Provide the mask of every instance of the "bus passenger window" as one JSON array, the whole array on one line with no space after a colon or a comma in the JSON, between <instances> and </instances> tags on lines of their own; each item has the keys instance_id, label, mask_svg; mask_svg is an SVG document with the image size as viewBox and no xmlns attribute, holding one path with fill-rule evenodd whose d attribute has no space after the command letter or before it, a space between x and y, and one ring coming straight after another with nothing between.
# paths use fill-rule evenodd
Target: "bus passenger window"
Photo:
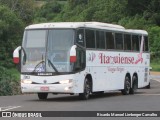
<instances>
[{"instance_id":1,"label":"bus passenger window","mask_svg":"<svg viewBox=\"0 0 160 120\"><path fill-rule=\"evenodd\" d=\"M86 48L95 48L95 35L94 30L87 30L87 28L85 32L86 44Z\"/></svg>"},{"instance_id":2,"label":"bus passenger window","mask_svg":"<svg viewBox=\"0 0 160 120\"><path fill-rule=\"evenodd\" d=\"M110 32L106 32L106 43L107 49L114 49L114 33Z\"/></svg>"},{"instance_id":3,"label":"bus passenger window","mask_svg":"<svg viewBox=\"0 0 160 120\"><path fill-rule=\"evenodd\" d=\"M132 35L132 50L135 51L139 51L140 48L139 43L140 39L139 41L139 36L137 35Z\"/></svg>"},{"instance_id":4,"label":"bus passenger window","mask_svg":"<svg viewBox=\"0 0 160 120\"><path fill-rule=\"evenodd\" d=\"M148 52L149 51L148 44L148 37L146 36L144 36L144 38L145 50L144 51Z\"/></svg>"},{"instance_id":5,"label":"bus passenger window","mask_svg":"<svg viewBox=\"0 0 160 120\"><path fill-rule=\"evenodd\" d=\"M115 33L115 39L116 45L116 49L121 50L123 50L123 38L122 33Z\"/></svg>"},{"instance_id":6,"label":"bus passenger window","mask_svg":"<svg viewBox=\"0 0 160 120\"><path fill-rule=\"evenodd\" d=\"M82 45L80 46L84 46L84 29L80 29L78 30L77 31L77 35L76 40L77 44Z\"/></svg>"},{"instance_id":7,"label":"bus passenger window","mask_svg":"<svg viewBox=\"0 0 160 120\"><path fill-rule=\"evenodd\" d=\"M96 47L101 49L105 49L105 39L104 32L102 31L96 31Z\"/></svg>"},{"instance_id":8,"label":"bus passenger window","mask_svg":"<svg viewBox=\"0 0 160 120\"><path fill-rule=\"evenodd\" d=\"M127 34L124 34L124 50L131 50L131 35Z\"/></svg>"}]
</instances>

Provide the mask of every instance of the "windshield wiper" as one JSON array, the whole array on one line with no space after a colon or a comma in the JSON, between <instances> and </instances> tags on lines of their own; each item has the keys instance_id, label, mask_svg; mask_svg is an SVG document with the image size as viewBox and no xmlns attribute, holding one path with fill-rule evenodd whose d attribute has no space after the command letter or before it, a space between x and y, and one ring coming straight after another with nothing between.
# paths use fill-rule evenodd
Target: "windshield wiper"
<instances>
[{"instance_id":1,"label":"windshield wiper","mask_svg":"<svg viewBox=\"0 0 160 120\"><path fill-rule=\"evenodd\" d=\"M37 66L38 68L41 63L43 68L43 63L46 61L41 60L43 61L41 61L35 66L33 72L32 70L32 74L34 72L36 72ZM39 70L38 69L38 71L39 71Z\"/></svg>"},{"instance_id":2,"label":"windshield wiper","mask_svg":"<svg viewBox=\"0 0 160 120\"><path fill-rule=\"evenodd\" d=\"M43 53L42 56L42 60L35 66L33 71L31 72L35 72L38 66L39 68L40 64L42 64L42 69L44 66L43 65L45 62L43 59ZM40 70L36 71L39 72L39 71Z\"/></svg>"},{"instance_id":3,"label":"windshield wiper","mask_svg":"<svg viewBox=\"0 0 160 120\"><path fill-rule=\"evenodd\" d=\"M49 64L50 64L55 71L56 73L60 73L58 71L52 62L48 59L47 59Z\"/></svg>"}]
</instances>

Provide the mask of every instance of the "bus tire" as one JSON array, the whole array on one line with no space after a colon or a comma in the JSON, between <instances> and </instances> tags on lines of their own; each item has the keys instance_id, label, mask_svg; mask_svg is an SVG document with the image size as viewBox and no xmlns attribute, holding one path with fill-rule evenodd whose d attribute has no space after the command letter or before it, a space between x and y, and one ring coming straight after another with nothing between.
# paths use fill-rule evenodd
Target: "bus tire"
<instances>
[{"instance_id":1,"label":"bus tire","mask_svg":"<svg viewBox=\"0 0 160 120\"><path fill-rule=\"evenodd\" d=\"M89 98L91 91L91 82L87 79L89 78L86 78L84 84L84 92L83 93L79 93L79 98L83 100L85 100L89 99Z\"/></svg>"},{"instance_id":2,"label":"bus tire","mask_svg":"<svg viewBox=\"0 0 160 120\"><path fill-rule=\"evenodd\" d=\"M136 90L137 92L138 85L138 81L136 76L134 74L133 78L132 82L133 80L132 84L132 88L130 90L130 94L135 94Z\"/></svg>"},{"instance_id":3,"label":"bus tire","mask_svg":"<svg viewBox=\"0 0 160 120\"><path fill-rule=\"evenodd\" d=\"M99 95L104 95L104 91L97 91L99 92L95 92L92 94Z\"/></svg>"},{"instance_id":4,"label":"bus tire","mask_svg":"<svg viewBox=\"0 0 160 120\"><path fill-rule=\"evenodd\" d=\"M47 99L48 93L38 93L38 97L40 100L44 100Z\"/></svg>"},{"instance_id":5,"label":"bus tire","mask_svg":"<svg viewBox=\"0 0 160 120\"><path fill-rule=\"evenodd\" d=\"M124 85L124 89L122 90L121 91L123 95L128 95L130 91L131 85L130 80L128 76L126 76L125 79Z\"/></svg>"},{"instance_id":6,"label":"bus tire","mask_svg":"<svg viewBox=\"0 0 160 120\"><path fill-rule=\"evenodd\" d=\"M149 84L145 87L148 89L150 89L151 88L150 83L149 81Z\"/></svg>"}]
</instances>

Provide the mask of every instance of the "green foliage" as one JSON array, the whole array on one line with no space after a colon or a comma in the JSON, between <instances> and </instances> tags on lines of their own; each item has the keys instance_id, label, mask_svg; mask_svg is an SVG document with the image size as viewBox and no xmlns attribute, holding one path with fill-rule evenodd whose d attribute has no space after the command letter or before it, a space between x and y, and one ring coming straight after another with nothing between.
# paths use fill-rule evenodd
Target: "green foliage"
<instances>
[{"instance_id":1,"label":"green foliage","mask_svg":"<svg viewBox=\"0 0 160 120\"><path fill-rule=\"evenodd\" d=\"M155 59L160 58L160 41L159 43L160 39L160 27L156 26L152 26L154 27L151 27L148 29L149 33L150 37L149 35L150 43L150 47L152 58L157 58Z\"/></svg>"},{"instance_id":2,"label":"green foliage","mask_svg":"<svg viewBox=\"0 0 160 120\"><path fill-rule=\"evenodd\" d=\"M59 3L56 1L51 1L47 2L44 6L41 7L39 12L37 12L35 16L37 17L33 20L36 22L42 22L40 21L45 22L43 21L47 22L45 21L50 21L50 20L55 18L57 15L57 14L61 12L62 8L63 5Z\"/></svg>"},{"instance_id":3,"label":"green foliage","mask_svg":"<svg viewBox=\"0 0 160 120\"><path fill-rule=\"evenodd\" d=\"M19 94L20 94L20 85L19 81L17 81L15 76L9 72L6 71L8 70L4 69L6 68L0 67L0 96L12 95Z\"/></svg>"},{"instance_id":4,"label":"green foliage","mask_svg":"<svg viewBox=\"0 0 160 120\"><path fill-rule=\"evenodd\" d=\"M135 29L147 29L149 27L155 25L150 22L152 21L148 21L144 19L145 18L141 16L137 14L138 15L136 15L132 17L125 17L121 19L120 19L118 23L123 26L124 26L129 29L132 29L130 28Z\"/></svg>"},{"instance_id":5,"label":"green foliage","mask_svg":"<svg viewBox=\"0 0 160 120\"><path fill-rule=\"evenodd\" d=\"M128 16L132 16L132 17L136 15L136 14L143 15L143 12L149 9L149 6L152 0L128 0L128 4L126 5L126 9L125 14Z\"/></svg>"},{"instance_id":6,"label":"green foliage","mask_svg":"<svg viewBox=\"0 0 160 120\"><path fill-rule=\"evenodd\" d=\"M0 61L0 66L6 67L8 68L13 67L12 57L12 53L14 49L20 42L20 36L22 36L23 27L23 23L22 20L17 17L9 8L4 6L0 6L0 16L1 14L0 21L0 50L1 52L0 57L1 63Z\"/></svg>"},{"instance_id":7,"label":"green foliage","mask_svg":"<svg viewBox=\"0 0 160 120\"><path fill-rule=\"evenodd\" d=\"M152 64L156 70L160 70L160 69L155 67L156 66L155 62L159 61L160 55L160 6L160 0L0 0L0 53L1 51L0 58L0 95L5 95L7 94L11 95L17 92L19 93L19 88L15 87L19 85L18 81L19 79L17 72L14 68L15 67L12 61L12 54L14 49L21 44L22 37L25 26L32 23L49 22L61 22L70 21L68 22L77 21L97 21L102 22L113 23L122 25L127 28L132 29L143 29L148 31L149 35L151 55L153 59ZM39 3L37 2L42 3L38 6L34 4Z\"/></svg>"},{"instance_id":8,"label":"green foliage","mask_svg":"<svg viewBox=\"0 0 160 120\"><path fill-rule=\"evenodd\" d=\"M160 58L155 58L157 59L151 59L151 63L152 71L160 71Z\"/></svg>"},{"instance_id":9,"label":"green foliage","mask_svg":"<svg viewBox=\"0 0 160 120\"><path fill-rule=\"evenodd\" d=\"M160 0L67 0L67 3L59 5L57 5L58 1L58 0L49 5L48 4L52 2L50 2L49 2L42 7L37 13L41 13L36 16L36 22L46 22L50 21L57 22L61 22L70 21L68 22L77 21L95 21L111 23L119 24L125 27L125 28L134 29L143 29L148 31L149 35L151 55L152 58L156 59L160 57L160 42L157 41L160 40L160 28L159 30L160 22ZM57 9L55 10L59 10L58 12L54 11L50 12L52 7Z\"/></svg>"},{"instance_id":10,"label":"green foliage","mask_svg":"<svg viewBox=\"0 0 160 120\"><path fill-rule=\"evenodd\" d=\"M146 19L151 21L157 25L160 26L160 6L159 8L160 4L160 1L158 0L151 0L147 7L147 8L145 12L146 14L145 15Z\"/></svg>"},{"instance_id":11,"label":"green foliage","mask_svg":"<svg viewBox=\"0 0 160 120\"><path fill-rule=\"evenodd\" d=\"M32 23L32 22L34 15L34 9L35 11L34 6L34 0L0 0L0 4L7 6L12 12L14 12L17 16L18 17L25 23L28 24Z\"/></svg>"}]
</instances>

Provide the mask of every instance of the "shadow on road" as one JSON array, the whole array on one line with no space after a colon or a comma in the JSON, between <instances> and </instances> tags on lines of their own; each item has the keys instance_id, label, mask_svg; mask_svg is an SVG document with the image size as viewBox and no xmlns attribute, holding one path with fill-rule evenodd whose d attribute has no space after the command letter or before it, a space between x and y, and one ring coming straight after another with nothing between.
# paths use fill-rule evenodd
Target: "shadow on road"
<instances>
[{"instance_id":1,"label":"shadow on road","mask_svg":"<svg viewBox=\"0 0 160 120\"><path fill-rule=\"evenodd\" d=\"M39 100L37 96L37 99L27 100L25 101L34 101L38 102L36 101L43 102L76 102L83 101L85 100L80 100L78 96L79 95L72 95L72 96L67 94L65 95L66 94L60 95L55 95L49 94L49 95L48 99L44 100ZM141 95L148 94L160 94L160 82L154 81L156 80L151 80L151 88L149 89L145 88L139 89L137 90L136 94L140 95L143 94ZM115 91L113 92L109 92L109 93L107 92L101 95L91 95L89 100L86 101L91 101L96 99L107 98L114 97L123 96L120 91Z\"/></svg>"},{"instance_id":2,"label":"shadow on road","mask_svg":"<svg viewBox=\"0 0 160 120\"><path fill-rule=\"evenodd\" d=\"M26 100L29 101L33 101L31 102L35 101L38 102L36 101L43 102L77 102L84 101L86 100L80 100L78 95L71 95L73 96L69 95L57 95L52 97L52 93L50 96L49 94L49 98L45 100L39 100L38 98L33 100ZM113 97L124 96L120 93L122 92L113 92L111 93L105 93L101 95L91 95L89 99L87 101L91 101L96 99L107 98Z\"/></svg>"}]
</instances>

